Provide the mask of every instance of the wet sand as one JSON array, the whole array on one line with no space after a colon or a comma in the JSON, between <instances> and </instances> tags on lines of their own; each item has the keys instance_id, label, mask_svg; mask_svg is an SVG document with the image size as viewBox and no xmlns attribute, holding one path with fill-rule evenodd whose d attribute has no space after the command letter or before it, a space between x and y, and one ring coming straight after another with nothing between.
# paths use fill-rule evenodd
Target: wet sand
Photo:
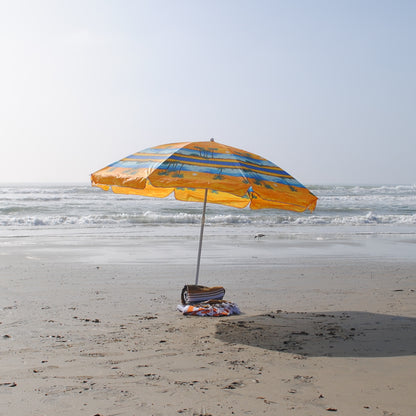
<instances>
[{"instance_id":1,"label":"wet sand","mask_svg":"<svg viewBox=\"0 0 416 416\"><path fill-rule=\"evenodd\" d=\"M204 244L200 284L225 286L227 299L237 303L243 314L225 318L185 317L176 310L184 283L193 283L195 263L184 247L196 245L193 239L163 239L163 249L156 253L160 241L139 252L123 239L102 240L41 238L24 244L4 244L0 250L0 415L129 415L315 415L334 414L344 415L413 416L416 405L416 261L372 255L338 255L331 242L316 255L310 256L306 242L292 241L289 248L297 254L285 256L283 241L248 240L230 248L227 240L221 244L208 237Z\"/></svg>"}]
</instances>

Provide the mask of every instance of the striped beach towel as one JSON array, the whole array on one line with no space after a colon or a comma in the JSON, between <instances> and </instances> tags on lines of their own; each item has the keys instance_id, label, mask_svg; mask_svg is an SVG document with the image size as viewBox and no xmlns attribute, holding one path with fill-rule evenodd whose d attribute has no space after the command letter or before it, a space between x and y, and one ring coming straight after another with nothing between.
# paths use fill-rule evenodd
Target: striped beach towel
<instances>
[{"instance_id":1,"label":"striped beach towel","mask_svg":"<svg viewBox=\"0 0 416 416\"><path fill-rule=\"evenodd\" d=\"M213 301L202 302L197 304L189 305L178 305L178 310L182 312L184 315L203 316L217 317L233 315L234 314L240 314L240 310L236 304L228 301L222 300L211 300Z\"/></svg>"},{"instance_id":2,"label":"striped beach towel","mask_svg":"<svg viewBox=\"0 0 416 416\"><path fill-rule=\"evenodd\" d=\"M187 305L206 301L211 300L219 300L223 299L225 293L225 289L221 286L213 287L209 287L198 285L185 285L182 290L181 297L181 301L183 305Z\"/></svg>"}]
</instances>

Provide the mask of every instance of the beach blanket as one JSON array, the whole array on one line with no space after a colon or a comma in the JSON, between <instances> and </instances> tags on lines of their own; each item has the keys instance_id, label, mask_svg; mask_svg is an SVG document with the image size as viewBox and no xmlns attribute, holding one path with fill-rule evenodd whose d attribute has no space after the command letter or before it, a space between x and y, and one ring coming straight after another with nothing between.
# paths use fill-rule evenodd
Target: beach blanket
<instances>
[{"instance_id":1,"label":"beach blanket","mask_svg":"<svg viewBox=\"0 0 416 416\"><path fill-rule=\"evenodd\" d=\"M182 290L181 297L181 301L183 305L192 304L206 301L211 300L219 300L223 299L225 293L225 289L221 286L213 287L209 287L198 285L185 285Z\"/></svg>"},{"instance_id":2,"label":"beach blanket","mask_svg":"<svg viewBox=\"0 0 416 416\"><path fill-rule=\"evenodd\" d=\"M225 300L210 300L212 301L202 302L197 304L189 305L178 305L177 309L185 315L204 316L216 317L227 316L235 314L240 314L241 312L236 304Z\"/></svg>"}]
</instances>

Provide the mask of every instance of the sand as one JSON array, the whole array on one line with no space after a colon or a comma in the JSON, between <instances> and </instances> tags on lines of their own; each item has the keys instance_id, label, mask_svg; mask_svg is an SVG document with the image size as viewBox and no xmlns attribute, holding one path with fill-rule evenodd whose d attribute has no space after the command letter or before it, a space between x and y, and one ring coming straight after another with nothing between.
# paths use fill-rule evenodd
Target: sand
<instances>
[{"instance_id":1,"label":"sand","mask_svg":"<svg viewBox=\"0 0 416 416\"><path fill-rule=\"evenodd\" d=\"M176 310L182 285L193 282L195 260L187 255L186 247L196 246L196 239L170 240L149 241L148 248L117 238L96 241L93 236L67 239L45 235L27 239L24 244L4 243L0 251L0 415L102 415L309 415L337 414L342 415L414 416L416 407L416 260L352 253L340 256L333 241L312 256L303 242L290 242L291 255L285 256L285 242L264 238L260 241L247 238L237 246L224 240L221 245L208 237L204 245L200 284L225 286L227 299L237 303L243 314L222 318L185 317Z\"/></svg>"}]
</instances>

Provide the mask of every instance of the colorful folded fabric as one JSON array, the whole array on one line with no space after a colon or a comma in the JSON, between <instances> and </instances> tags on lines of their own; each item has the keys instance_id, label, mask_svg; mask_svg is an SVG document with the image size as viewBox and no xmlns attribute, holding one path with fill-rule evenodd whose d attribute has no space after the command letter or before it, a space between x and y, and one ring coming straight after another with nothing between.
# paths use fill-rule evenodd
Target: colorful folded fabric
<instances>
[{"instance_id":1,"label":"colorful folded fabric","mask_svg":"<svg viewBox=\"0 0 416 416\"><path fill-rule=\"evenodd\" d=\"M241 313L238 307L235 303L223 300L209 301L191 305L178 305L177 309L185 315L204 316L216 317L227 316Z\"/></svg>"},{"instance_id":2,"label":"colorful folded fabric","mask_svg":"<svg viewBox=\"0 0 416 416\"><path fill-rule=\"evenodd\" d=\"M206 301L215 299L213 300L223 299L225 294L225 290L222 286L213 287L209 287L198 285L185 285L182 290L181 297L181 301L183 305L197 303Z\"/></svg>"}]
</instances>

